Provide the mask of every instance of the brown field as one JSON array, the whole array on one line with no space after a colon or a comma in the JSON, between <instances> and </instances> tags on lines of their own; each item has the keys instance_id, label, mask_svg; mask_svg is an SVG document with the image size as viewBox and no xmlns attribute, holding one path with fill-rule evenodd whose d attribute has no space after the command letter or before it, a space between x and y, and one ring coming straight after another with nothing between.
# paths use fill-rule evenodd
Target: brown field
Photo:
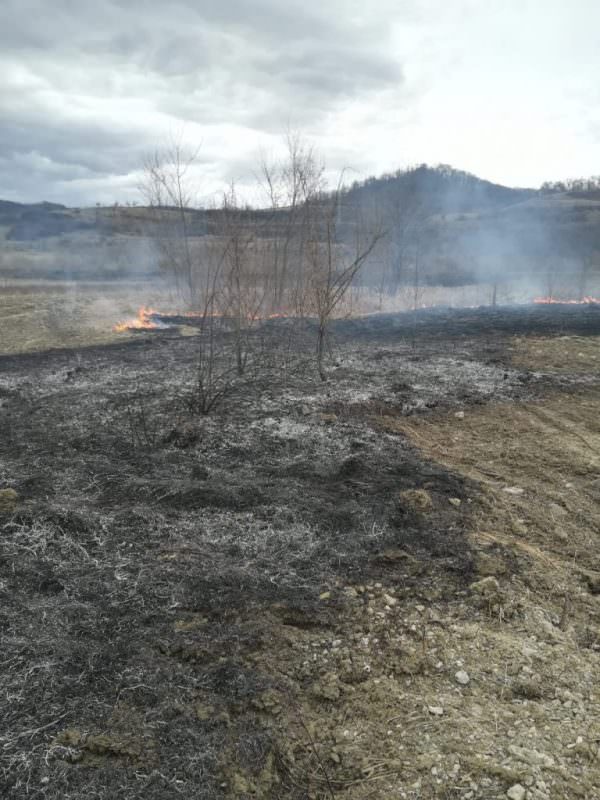
<instances>
[{"instance_id":1,"label":"brown field","mask_svg":"<svg viewBox=\"0 0 600 800\"><path fill-rule=\"evenodd\" d=\"M0 277L0 354L30 352L63 347L76 347L120 341L129 334L114 334L112 327L120 321L134 318L140 306L154 307L169 314L186 311L185 303L173 292L155 283L133 282L97 282L36 280L32 281L8 279ZM343 317L359 314L387 313L410 310L414 304L414 292L409 286L394 296L360 287L352 291L336 310L336 316ZM493 287L484 285L450 288L444 287L424 287L418 291L418 305L472 306L489 304ZM524 300L529 296L517 287L506 288L501 298L507 301Z\"/></svg>"},{"instance_id":2,"label":"brown field","mask_svg":"<svg viewBox=\"0 0 600 800\"><path fill-rule=\"evenodd\" d=\"M170 306L175 302L169 292L150 287L143 284L113 283L88 284L51 281L46 282L6 281L0 285L0 353L16 353L38 351L55 348L77 347L118 341L120 337L111 330L119 320L134 317L139 305L156 303Z\"/></svg>"},{"instance_id":3,"label":"brown field","mask_svg":"<svg viewBox=\"0 0 600 800\"><path fill-rule=\"evenodd\" d=\"M516 338L513 344L513 361L516 365L531 369L539 369L567 373L579 370L588 373L595 373L600 371L600 351L597 340L593 337L584 337L573 335L563 335L547 338L533 336L526 338Z\"/></svg>"}]
</instances>

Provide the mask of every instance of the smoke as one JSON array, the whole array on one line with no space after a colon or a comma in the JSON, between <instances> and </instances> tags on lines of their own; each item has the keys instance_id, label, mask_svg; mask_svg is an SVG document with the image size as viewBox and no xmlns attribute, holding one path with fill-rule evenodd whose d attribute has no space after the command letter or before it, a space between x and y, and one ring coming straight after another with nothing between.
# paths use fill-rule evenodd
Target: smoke
<instances>
[{"instance_id":1,"label":"smoke","mask_svg":"<svg viewBox=\"0 0 600 800\"><path fill-rule=\"evenodd\" d=\"M131 282L136 281L154 282L160 280L159 259L153 240L143 237L125 237L65 236L57 239L52 237L28 242L5 242L0 250L0 276L5 280L84 282L99 283L117 281Z\"/></svg>"},{"instance_id":2,"label":"smoke","mask_svg":"<svg viewBox=\"0 0 600 800\"><path fill-rule=\"evenodd\" d=\"M434 168L422 166L351 186L346 195L346 203L361 207L364 212L383 216L388 233L384 247L360 278L363 285L380 288L381 293L396 293L403 287L418 285L422 288L435 286L456 287L472 285L490 286L493 302L525 302L537 295L573 299L600 292L600 200L596 193L566 192L550 193L499 186L445 166Z\"/></svg>"},{"instance_id":3,"label":"smoke","mask_svg":"<svg viewBox=\"0 0 600 800\"><path fill-rule=\"evenodd\" d=\"M544 192L499 186L451 168L422 166L349 186L343 193L338 220L339 232L350 248L357 212L367 228L381 224L387 233L355 280L345 313L414 308L423 305L469 305L529 302L536 296L571 299L600 295L600 200L594 192ZM10 217L7 236L0 243L0 280L93 286L94 308L86 307L86 315L104 323L134 314L142 303L170 309L183 308L181 298L162 272L157 233L137 219L140 209L69 209L44 205L4 210ZM197 246L207 246L218 227L219 210L189 217L189 232ZM71 289L70 307L80 308L79 290ZM268 237L257 251L268 258ZM124 287L118 299L113 286ZM111 213L114 217L112 225L106 222Z\"/></svg>"}]
</instances>

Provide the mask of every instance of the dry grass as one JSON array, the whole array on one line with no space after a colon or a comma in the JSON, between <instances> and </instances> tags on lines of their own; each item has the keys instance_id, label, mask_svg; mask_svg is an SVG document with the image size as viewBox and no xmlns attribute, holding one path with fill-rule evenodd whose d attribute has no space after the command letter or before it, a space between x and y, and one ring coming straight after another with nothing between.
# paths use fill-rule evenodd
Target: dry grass
<instances>
[{"instance_id":1,"label":"dry grass","mask_svg":"<svg viewBox=\"0 0 600 800\"><path fill-rule=\"evenodd\" d=\"M517 548L542 561L545 567L561 565L570 571L600 570L597 548L600 532L598 504L600 497L600 422L597 394L593 391L576 395L561 395L537 404L508 403L472 409L460 420L453 415L417 420L389 419L388 428L406 433L431 457L480 483L485 491L473 533L476 537Z\"/></svg>"},{"instance_id":2,"label":"dry grass","mask_svg":"<svg viewBox=\"0 0 600 800\"><path fill-rule=\"evenodd\" d=\"M596 374L600 372L600 337L585 337L569 335L550 338L535 337L521 338L515 338L513 342L513 362L516 366L529 369L562 373L571 373L577 371Z\"/></svg>"},{"instance_id":3,"label":"dry grass","mask_svg":"<svg viewBox=\"0 0 600 800\"><path fill-rule=\"evenodd\" d=\"M166 291L137 284L122 284L110 283L88 284L60 282L20 282L10 281L0 287L0 354L20 353L67 347L78 347L120 341L128 334L115 334L111 329L118 321L133 317L141 304L157 304L169 309L175 307L174 299Z\"/></svg>"},{"instance_id":4,"label":"dry grass","mask_svg":"<svg viewBox=\"0 0 600 800\"><path fill-rule=\"evenodd\" d=\"M29 352L61 347L78 347L120 340L129 334L115 334L111 329L117 322L135 317L140 305L155 307L168 314L185 311L180 299L164 288L152 284L120 282L87 283L78 281L0 279L0 354ZM412 310L415 302L414 290L404 286L394 297L363 286L351 290L336 310L337 317ZM493 287L483 284L452 288L435 286L423 287L418 294L417 306L471 307L489 304ZM577 359L586 360L578 352L586 354L591 345L581 337L563 337L557 340L525 339L517 342L523 366L529 366L530 357L548 360L550 349L573 356ZM506 289L506 301L524 300L528 297L518 288ZM572 366L566 355L563 359L565 370Z\"/></svg>"}]
</instances>

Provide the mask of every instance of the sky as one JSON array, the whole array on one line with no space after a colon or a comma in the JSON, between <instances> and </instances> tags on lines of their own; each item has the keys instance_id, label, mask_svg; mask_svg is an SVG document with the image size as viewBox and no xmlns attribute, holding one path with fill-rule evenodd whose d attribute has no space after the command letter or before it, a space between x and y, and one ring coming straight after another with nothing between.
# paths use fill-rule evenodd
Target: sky
<instances>
[{"instance_id":1,"label":"sky","mask_svg":"<svg viewBox=\"0 0 600 800\"><path fill-rule=\"evenodd\" d=\"M445 163L503 184L538 187L542 181L600 174L600 2L595 0L277 0L0 0L0 198L28 202L45 200L74 205L138 201L143 158L174 137L199 150L195 175L202 200L216 197L231 180L250 193L261 156L277 157L286 129L298 131L321 153L331 180L341 171L356 179L420 163Z\"/></svg>"}]
</instances>

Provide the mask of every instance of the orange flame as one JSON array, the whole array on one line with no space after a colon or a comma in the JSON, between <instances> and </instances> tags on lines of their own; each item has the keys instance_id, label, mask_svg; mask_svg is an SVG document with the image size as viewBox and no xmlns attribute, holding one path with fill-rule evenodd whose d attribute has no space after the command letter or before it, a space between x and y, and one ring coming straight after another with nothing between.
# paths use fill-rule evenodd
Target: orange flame
<instances>
[{"instance_id":1,"label":"orange flame","mask_svg":"<svg viewBox=\"0 0 600 800\"><path fill-rule=\"evenodd\" d=\"M113 331L120 333L130 330L150 330L166 327L151 318L159 314L157 310L144 306L139 308L136 318L120 322L113 326Z\"/></svg>"},{"instance_id":2,"label":"orange flame","mask_svg":"<svg viewBox=\"0 0 600 800\"><path fill-rule=\"evenodd\" d=\"M167 322L162 320L163 317L177 317L182 319L197 320L205 317L222 318L227 318L227 315L219 312L206 313L198 312L191 312L183 313L175 311L171 312L162 312L150 307L142 306L138 311L136 318L122 321L114 325L112 329L114 332L121 333L127 332L133 330L155 330L166 329L172 326ZM261 314L248 313L246 318L250 322L255 322L265 320L285 317L290 315L285 313L279 312L280 313Z\"/></svg>"},{"instance_id":3,"label":"orange flame","mask_svg":"<svg viewBox=\"0 0 600 800\"><path fill-rule=\"evenodd\" d=\"M590 296L586 296L578 300L571 299L569 300L557 299L552 296L540 297L534 298L533 302L536 304L556 304L581 305L600 304L600 298Z\"/></svg>"}]
</instances>

